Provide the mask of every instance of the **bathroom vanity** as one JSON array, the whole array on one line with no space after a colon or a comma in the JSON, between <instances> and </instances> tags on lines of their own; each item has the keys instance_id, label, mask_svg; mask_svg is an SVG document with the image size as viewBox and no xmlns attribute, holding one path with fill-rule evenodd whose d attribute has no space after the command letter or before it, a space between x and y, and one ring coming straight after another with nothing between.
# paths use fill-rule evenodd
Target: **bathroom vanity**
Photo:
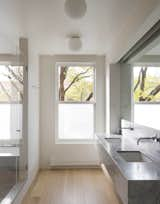
<instances>
[{"instance_id":1,"label":"bathroom vanity","mask_svg":"<svg viewBox=\"0 0 160 204\"><path fill-rule=\"evenodd\" d=\"M121 200L125 204L156 204L160 203L160 154L158 150L160 144L156 144L152 142L148 142L137 145L137 138L130 135L130 132L132 135L134 131L127 131L128 132L125 136L117 135L106 135L101 134L97 135L98 139L98 148L101 162L101 166L104 172L110 175L114 184L115 189Z\"/></svg>"}]
</instances>

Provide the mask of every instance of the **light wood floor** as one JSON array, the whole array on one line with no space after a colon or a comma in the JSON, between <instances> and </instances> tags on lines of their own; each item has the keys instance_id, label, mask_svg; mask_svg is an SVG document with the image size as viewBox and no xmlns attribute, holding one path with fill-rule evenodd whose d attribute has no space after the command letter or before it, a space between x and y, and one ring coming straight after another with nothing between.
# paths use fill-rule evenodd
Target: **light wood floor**
<instances>
[{"instance_id":1,"label":"light wood floor","mask_svg":"<svg viewBox=\"0 0 160 204\"><path fill-rule=\"evenodd\" d=\"M59 170L41 171L38 176L37 180L33 186L29 191L21 204L120 204L117 197L114 192L112 184L110 178L106 178L101 170L97 169L71 169L69 170Z\"/></svg>"}]
</instances>

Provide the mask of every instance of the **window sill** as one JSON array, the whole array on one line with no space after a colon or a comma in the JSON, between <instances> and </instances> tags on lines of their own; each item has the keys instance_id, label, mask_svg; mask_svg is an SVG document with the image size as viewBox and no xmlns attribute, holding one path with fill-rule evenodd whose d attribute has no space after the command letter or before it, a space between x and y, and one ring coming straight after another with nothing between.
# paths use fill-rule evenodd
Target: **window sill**
<instances>
[{"instance_id":1,"label":"window sill","mask_svg":"<svg viewBox=\"0 0 160 204\"><path fill-rule=\"evenodd\" d=\"M63 140L65 139L57 139L55 142L55 144L96 144L96 139L87 139L89 140L85 139L87 140L83 139L75 140L69 139Z\"/></svg>"}]
</instances>

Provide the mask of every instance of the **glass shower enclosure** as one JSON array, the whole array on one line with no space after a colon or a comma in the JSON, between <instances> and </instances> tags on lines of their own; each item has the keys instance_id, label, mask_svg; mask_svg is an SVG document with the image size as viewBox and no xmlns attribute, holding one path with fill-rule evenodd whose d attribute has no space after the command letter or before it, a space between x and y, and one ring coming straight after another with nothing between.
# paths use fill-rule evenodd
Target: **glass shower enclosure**
<instances>
[{"instance_id":1,"label":"glass shower enclosure","mask_svg":"<svg viewBox=\"0 0 160 204\"><path fill-rule=\"evenodd\" d=\"M27 90L25 90L27 87L27 68L26 66L4 63L4 64L0 62L0 203L11 203L14 199L17 193L20 189L24 183L27 177L27 170L28 166L27 157L27 135L25 132L27 129L26 125L27 123Z\"/></svg>"}]
</instances>

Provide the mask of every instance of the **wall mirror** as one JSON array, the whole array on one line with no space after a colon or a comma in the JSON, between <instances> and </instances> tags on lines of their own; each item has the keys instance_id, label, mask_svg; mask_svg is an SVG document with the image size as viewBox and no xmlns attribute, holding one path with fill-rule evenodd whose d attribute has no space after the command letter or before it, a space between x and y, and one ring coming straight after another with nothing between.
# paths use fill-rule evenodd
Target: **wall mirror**
<instances>
[{"instance_id":1,"label":"wall mirror","mask_svg":"<svg viewBox=\"0 0 160 204\"><path fill-rule=\"evenodd\" d=\"M160 129L159 120L160 122L160 32L157 28L156 35L152 34L148 41L147 39L141 48L135 55L125 62L121 63L120 68L121 90L121 106L120 110L121 114L121 117L130 121L143 125L157 129Z\"/></svg>"}]
</instances>

